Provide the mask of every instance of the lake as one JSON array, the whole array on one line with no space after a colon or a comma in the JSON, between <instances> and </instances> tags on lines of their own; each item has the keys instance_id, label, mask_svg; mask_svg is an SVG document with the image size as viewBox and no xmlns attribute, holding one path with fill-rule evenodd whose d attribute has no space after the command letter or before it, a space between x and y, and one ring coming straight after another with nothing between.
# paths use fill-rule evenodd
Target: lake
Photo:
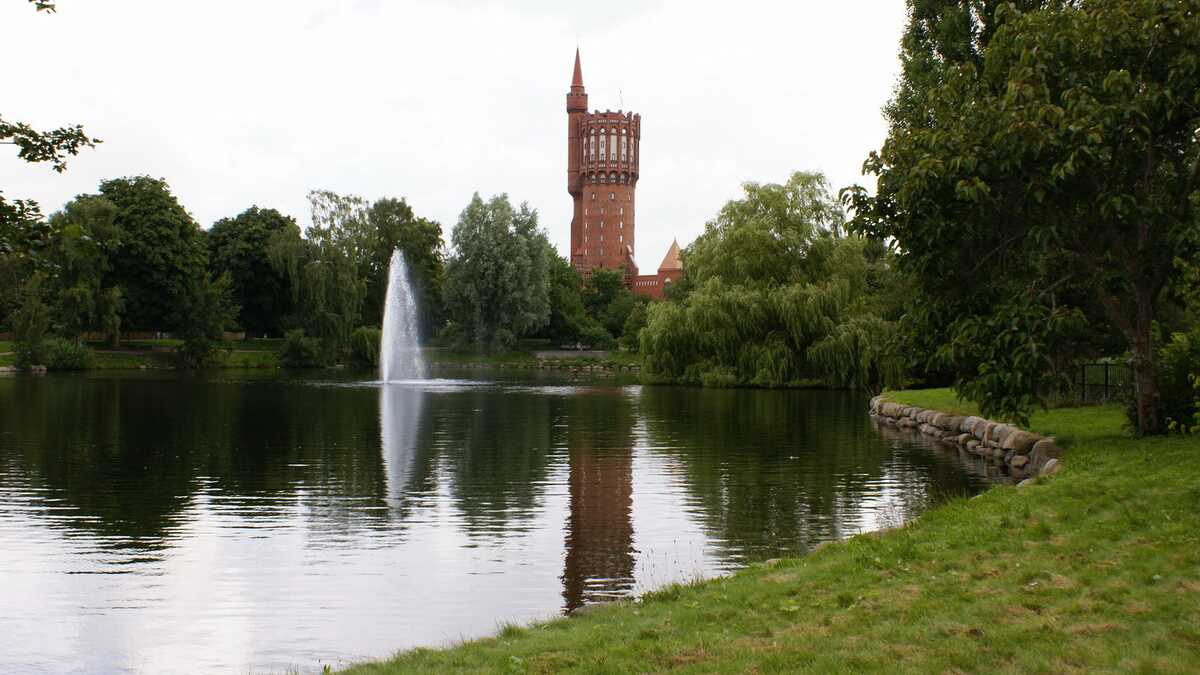
<instances>
[{"instance_id":1,"label":"lake","mask_svg":"<svg viewBox=\"0 0 1200 675\"><path fill-rule=\"evenodd\" d=\"M496 632L501 626L557 616L586 604L631 597L672 582L725 574L758 560L801 554L821 542L901 523L946 498L977 493L988 485L981 469L958 452L872 428L865 395L825 391L705 390L527 371L438 371L434 381L380 386L349 374L219 374L190 376L167 372L0 378L0 669L9 672L306 672Z\"/></svg>"}]
</instances>

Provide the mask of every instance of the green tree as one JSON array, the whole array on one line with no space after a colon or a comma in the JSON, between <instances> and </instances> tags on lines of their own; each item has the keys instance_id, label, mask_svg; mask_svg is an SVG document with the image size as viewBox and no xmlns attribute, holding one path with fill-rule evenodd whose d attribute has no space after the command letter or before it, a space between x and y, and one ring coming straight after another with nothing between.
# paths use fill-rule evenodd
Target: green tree
<instances>
[{"instance_id":1,"label":"green tree","mask_svg":"<svg viewBox=\"0 0 1200 675\"><path fill-rule=\"evenodd\" d=\"M188 280L186 291L178 308L178 314L174 322L184 343L178 350L180 365L186 368L197 369L211 366L225 330L233 324L238 314L238 308L234 300L234 285L230 275L224 274L215 279L204 274L199 277Z\"/></svg>"},{"instance_id":2,"label":"green tree","mask_svg":"<svg viewBox=\"0 0 1200 675\"><path fill-rule=\"evenodd\" d=\"M390 259L395 250L402 251L409 270L410 280L417 295L417 303L421 316L421 324L427 332L442 323L441 297L444 271L442 227L438 222L415 216L414 212L404 199L384 198L373 203L367 213L367 220L374 239L369 263L367 296L364 311L364 321L381 326L388 282Z\"/></svg>"},{"instance_id":3,"label":"green tree","mask_svg":"<svg viewBox=\"0 0 1200 675\"><path fill-rule=\"evenodd\" d=\"M165 181L144 176L105 180L99 187L100 195L117 207L115 223L121 234L121 244L110 256L112 284L122 288L125 305L124 322L128 328L140 330L158 330L177 327L177 307L187 300L190 285L205 275L206 253L198 225L174 197Z\"/></svg>"},{"instance_id":4,"label":"green tree","mask_svg":"<svg viewBox=\"0 0 1200 675\"><path fill-rule=\"evenodd\" d=\"M19 306L13 314L12 321L18 365L24 368L34 365L44 364L43 344L51 323L50 310L44 299L44 275L39 272L29 277L21 288Z\"/></svg>"},{"instance_id":5,"label":"green tree","mask_svg":"<svg viewBox=\"0 0 1200 675\"><path fill-rule=\"evenodd\" d=\"M893 322L898 309L884 301L884 290L894 283L887 256L862 237L841 237L841 211L822 174L797 172L784 184L745 184L745 198L728 202L684 255L691 290L665 303L652 303L638 335L646 372L651 376L676 381L722 386L745 384L776 386L808 378L822 378L841 385L873 389L898 382L902 373Z\"/></svg>"},{"instance_id":6,"label":"green tree","mask_svg":"<svg viewBox=\"0 0 1200 675\"><path fill-rule=\"evenodd\" d=\"M855 230L900 245L902 265L917 279L922 297L938 316L942 355L956 364L959 391L978 398L985 412L1021 418L1053 388L1052 346L1070 332L1084 306L1063 301L1064 290L1091 288L1098 310L1087 317L1093 324L1110 323L1125 337L1135 374L1138 430L1150 434L1162 429L1151 335L1162 291L1176 270L1172 260L1194 258L1200 116L1196 95L1200 82L1200 17L1192 4L1133 0L1121 3L1085 1L1000 6L991 14L972 14L972 58L928 60L915 78L907 69L891 111L891 131L882 149L868 158L864 170L877 177L875 196L858 187L845 195L855 210ZM997 341L989 348L955 349L971 340L1001 339L1016 310L1030 330L1014 347L1023 353L1004 364L988 356L1002 352ZM1020 371L1007 378L997 374L1016 362Z\"/></svg>"},{"instance_id":7,"label":"green tree","mask_svg":"<svg viewBox=\"0 0 1200 675\"><path fill-rule=\"evenodd\" d=\"M578 342L589 319L582 298L582 279L568 261L552 250L547 253L550 257L548 276L548 296L550 307L550 313L543 335L559 345L570 345Z\"/></svg>"},{"instance_id":8,"label":"green tree","mask_svg":"<svg viewBox=\"0 0 1200 675\"><path fill-rule=\"evenodd\" d=\"M537 214L525 204L515 211L504 194L485 202L476 193L459 218L452 235L453 252L447 264L444 295L448 315L466 334L466 340L480 349L502 349L511 347L517 338L534 332L547 324L550 315L549 278L551 247L544 232L538 228Z\"/></svg>"},{"instance_id":9,"label":"green tree","mask_svg":"<svg viewBox=\"0 0 1200 675\"><path fill-rule=\"evenodd\" d=\"M621 336L626 322L636 303L636 298L626 285L624 272L620 270L596 269L587 278L583 287L583 302L590 317L600 324L613 340Z\"/></svg>"},{"instance_id":10,"label":"green tree","mask_svg":"<svg viewBox=\"0 0 1200 675\"><path fill-rule=\"evenodd\" d=\"M301 237L295 230L283 229L272 235L268 255L274 269L287 275L305 334L321 341L324 362L334 361L348 348L352 332L359 324L367 288L367 279L372 251L366 201L359 197L338 195L327 191L312 191L308 195L312 212L312 224Z\"/></svg>"},{"instance_id":11,"label":"green tree","mask_svg":"<svg viewBox=\"0 0 1200 675\"><path fill-rule=\"evenodd\" d=\"M271 264L268 251L272 236L285 231L295 238L299 239L299 227L294 219L283 215L274 209L264 209L254 206L231 218L225 218L214 223L206 238L211 272L216 275L228 274L232 281L233 300L241 307L236 321L250 334L282 334L286 317L293 311L291 290L287 276Z\"/></svg>"},{"instance_id":12,"label":"green tree","mask_svg":"<svg viewBox=\"0 0 1200 675\"><path fill-rule=\"evenodd\" d=\"M112 313L119 309L119 302L114 308L114 298L120 295L108 278L111 270L111 256L122 245L120 229L116 222L117 206L102 197L84 195L72 200L50 218L54 274L51 291L55 300L55 313L58 325L65 336L78 340L81 333L99 327L112 328ZM109 341L116 342L117 336L110 332Z\"/></svg>"}]
</instances>

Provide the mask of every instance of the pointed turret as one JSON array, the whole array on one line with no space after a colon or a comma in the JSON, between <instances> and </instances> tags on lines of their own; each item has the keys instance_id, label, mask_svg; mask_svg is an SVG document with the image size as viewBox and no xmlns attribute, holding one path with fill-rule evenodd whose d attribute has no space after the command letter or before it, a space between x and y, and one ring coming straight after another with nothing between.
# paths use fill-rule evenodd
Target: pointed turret
<instances>
[{"instance_id":1,"label":"pointed turret","mask_svg":"<svg viewBox=\"0 0 1200 675\"><path fill-rule=\"evenodd\" d=\"M658 269L660 273L668 271L677 271L682 270L680 258L680 250L676 239L673 242Z\"/></svg>"},{"instance_id":2,"label":"pointed turret","mask_svg":"<svg viewBox=\"0 0 1200 675\"><path fill-rule=\"evenodd\" d=\"M572 82L567 97L567 113L580 112L586 112L587 108L587 97L583 82L579 48L577 47L575 58Z\"/></svg>"}]
</instances>

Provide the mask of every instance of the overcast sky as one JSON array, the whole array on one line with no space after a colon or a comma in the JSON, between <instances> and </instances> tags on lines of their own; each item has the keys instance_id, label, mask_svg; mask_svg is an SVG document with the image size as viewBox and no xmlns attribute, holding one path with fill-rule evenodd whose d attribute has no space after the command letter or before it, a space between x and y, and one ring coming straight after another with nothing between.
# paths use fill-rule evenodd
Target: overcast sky
<instances>
[{"instance_id":1,"label":"overcast sky","mask_svg":"<svg viewBox=\"0 0 1200 675\"><path fill-rule=\"evenodd\" d=\"M792 170L822 170L836 188L860 181L861 163L886 135L880 109L890 95L898 69L897 48L904 21L904 0L725 2L612 0L605 2L466 0L427 2L365 0L59 0L56 15L38 14L23 0L0 2L0 63L5 64L1 114L43 129L78 122L105 143L73 160L66 175L18 161L13 151L0 149L0 187L8 198L35 198L48 214L76 194L94 191L103 178L143 174L164 178L203 228L254 205L272 207L308 223L307 191L320 188L367 197L404 196L417 212L442 222L446 238L472 193L508 193L513 202L529 201L561 253L567 254L571 205L566 183L566 101L576 44L580 47L590 108L638 111L643 119L641 179L638 186L637 261L645 273L656 269L673 236L686 246L744 181L782 182Z\"/></svg>"}]
</instances>

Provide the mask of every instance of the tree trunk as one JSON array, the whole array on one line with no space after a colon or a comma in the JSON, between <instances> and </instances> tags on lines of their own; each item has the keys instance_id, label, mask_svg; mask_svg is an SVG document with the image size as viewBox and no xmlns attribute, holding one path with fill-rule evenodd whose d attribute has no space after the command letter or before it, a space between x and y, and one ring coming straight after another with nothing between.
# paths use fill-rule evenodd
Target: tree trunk
<instances>
[{"instance_id":1,"label":"tree trunk","mask_svg":"<svg viewBox=\"0 0 1200 675\"><path fill-rule=\"evenodd\" d=\"M1132 354L1131 362L1134 378L1138 433L1142 435L1158 434L1162 431L1159 413L1160 392L1157 372L1154 361L1154 348L1151 338L1151 331L1153 320L1153 298L1147 297L1148 293L1138 292L1135 320L1133 326L1133 334L1128 336Z\"/></svg>"}]
</instances>

